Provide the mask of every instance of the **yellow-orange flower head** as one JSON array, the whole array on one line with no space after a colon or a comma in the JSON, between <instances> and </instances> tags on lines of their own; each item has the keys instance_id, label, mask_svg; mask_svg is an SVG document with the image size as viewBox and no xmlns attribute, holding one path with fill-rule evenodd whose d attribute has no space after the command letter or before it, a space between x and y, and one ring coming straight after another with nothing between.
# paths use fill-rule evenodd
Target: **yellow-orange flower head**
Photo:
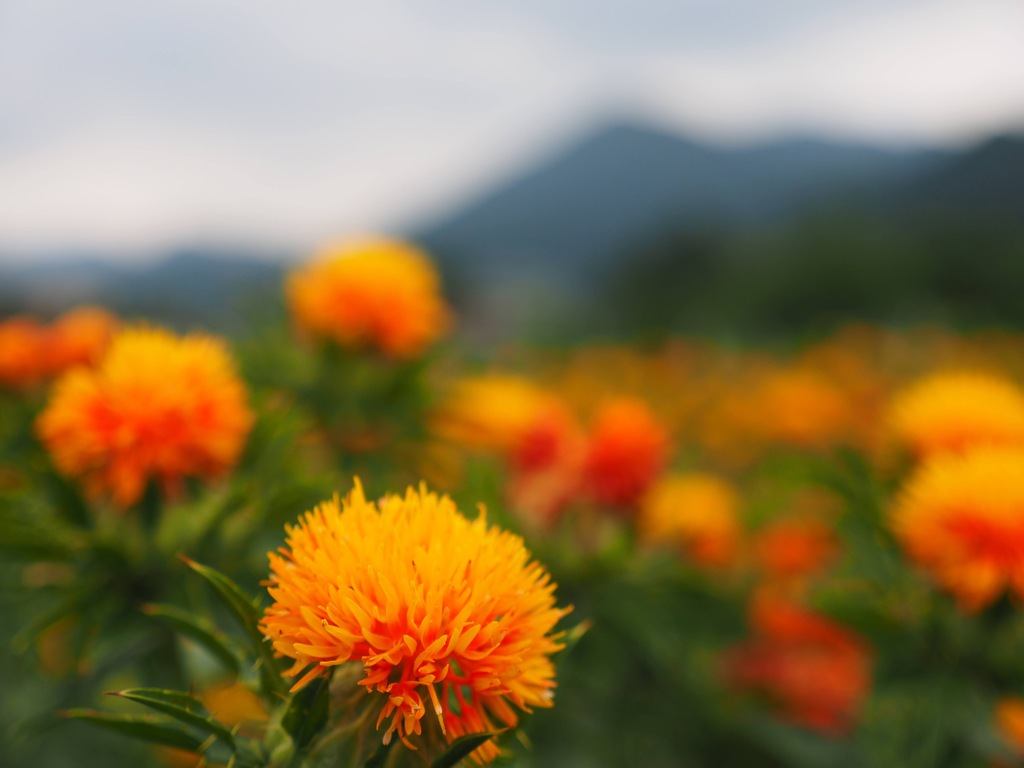
<instances>
[{"instance_id":1,"label":"yellow-orange flower head","mask_svg":"<svg viewBox=\"0 0 1024 768\"><path fill-rule=\"evenodd\" d=\"M459 382L449 400L434 416L434 429L441 435L464 446L497 452L504 455L516 468L529 470L546 467L553 462L566 442L574 437L575 426L566 406L555 396L527 380L513 376L491 374L463 379Z\"/></svg>"},{"instance_id":2,"label":"yellow-orange flower head","mask_svg":"<svg viewBox=\"0 0 1024 768\"><path fill-rule=\"evenodd\" d=\"M650 542L677 545L696 563L707 566L729 565L736 553L741 533L737 513L739 499L733 487L717 476L701 473L668 476L656 483L643 501L638 526L641 536Z\"/></svg>"},{"instance_id":3,"label":"yellow-orange flower head","mask_svg":"<svg viewBox=\"0 0 1024 768\"><path fill-rule=\"evenodd\" d=\"M1024 447L982 447L964 454L941 454L926 462L907 481L891 513L894 532L910 557L926 569L942 587L950 591L966 610L979 610L994 600L1007 588L1024 598Z\"/></svg>"},{"instance_id":4,"label":"yellow-orange flower head","mask_svg":"<svg viewBox=\"0 0 1024 768\"><path fill-rule=\"evenodd\" d=\"M431 709L447 739L517 723L515 708L550 707L555 680L551 655L561 647L552 630L566 611L555 607L554 586L543 567L530 560L521 538L488 525L482 514L473 522L463 517L449 498L410 488L404 497L390 494L375 504L367 501L358 480L349 497L324 503L287 528L287 546L270 556L269 592L273 600L260 625L278 653L296 661L287 674L294 676L311 666L295 685L296 689L335 666L352 661L361 662L366 674L359 684L386 697L377 724L391 718L383 739L387 744L395 734L409 746L423 731L422 719ZM496 756L498 749L490 742L474 754L483 762Z\"/></svg>"},{"instance_id":5,"label":"yellow-orange flower head","mask_svg":"<svg viewBox=\"0 0 1024 768\"><path fill-rule=\"evenodd\" d=\"M91 495L110 498L118 508L128 507L140 498L149 479L158 481L166 494L176 494L185 476L212 480L224 474L236 464L253 421L245 387L236 372L227 349L217 338L201 335L179 337L160 329L134 328L121 331L96 369L74 368L57 381L47 407L36 422L37 433L49 451L59 472L82 480Z\"/></svg>"},{"instance_id":6,"label":"yellow-orange flower head","mask_svg":"<svg viewBox=\"0 0 1024 768\"><path fill-rule=\"evenodd\" d=\"M437 340L450 325L450 313L442 299L438 274L425 253L407 243L380 237L331 244L315 256L312 262L290 275L286 285L287 300L295 323L301 331L315 337L326 338L346 347L371 347L393 357L413 357Z\"/></svg>"},{"instance_id":7,"label":"yellow-orange flower head","mask_svg":"<svg viewBox=\"0 0 1024 768\"><path fill-rule=\"evenodd\" d=\"M762 438L766 441L808 450L821 449L849 440L852 432L853 416L848 400L839 388L815 372L794 368L780 370L766 376L755 389L753 394L755 411L752 415Z\"/></svg>"},{"instance_id":8,"label":"yellow-orange flower head","mask_svg":"<svg viewBox=\"0 0 1024 768\"><path fill-rule=\"evenodd\" d=\"M897 394L890 406L888 422L893 436L919 458L943 452L962 451L978 445L1024 445L1024 392L1011 382L994 376L969 373L938 373L926 377Z\"/></svg>"}]
</instances>

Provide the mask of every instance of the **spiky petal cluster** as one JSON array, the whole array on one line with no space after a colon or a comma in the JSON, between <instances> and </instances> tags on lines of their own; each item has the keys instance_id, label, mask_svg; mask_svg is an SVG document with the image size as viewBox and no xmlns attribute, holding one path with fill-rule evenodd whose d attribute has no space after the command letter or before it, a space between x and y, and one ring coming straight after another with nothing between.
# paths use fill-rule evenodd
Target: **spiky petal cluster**
<instances>
[{"instance_id":1,"label":"spiky petal cluster","mask_svg":"<svg viewBox=\"0 0 1024 768\"><path fill-rule=\"evenodd\" d=\"M158 481L166 493L175 494L186 476L214 480L236 464L253 421L245 386L236 373L229 352L219 340L202 334L179 337L160 329L134 328L118 333L97 369L75 368L56 382L50 401L36 423L37 432L62 474L82 480L91 495L110 498L118 508L128 507L140 498L148 481Z\"/></svg>"},{"instance_id":2,"label":"spiky petal cluster","mask_svg":"<svg viewBox=\"0 0 1024 768\"><path fill-rule=\"evenodd\" d=\"M979 610L992 602L1007 588L1024 598L1024 447L984 447L962 454L941 454L926 462L908 479L891 512L893 530L910 557L927 570L940 585L952 593L966 610Z\"/></svg>"},{"instance_id":3,"label":"spiky petal cluster","mask_svg":"<svg viewBox=\"0 0 1024 768\"><path fill-rule=\"evenodd\" d=\"M996 376L977 373L937 373L924 378L896 395L889 408L889 428L895 439L919 458L945 452L957 452L981 445L1024 445L1024 392L1012 382Z\"/></svg>"},{"instance_id":4,"label":"spiky petal cluster","mask_svg":"<svg viewBox=\"0 0 1024 768\"><path fill-rule=\"evenodd\" d=\"M344 347L370 347L395 357L413 357L437 340L450 324L450 314L442 299L438 275L425 253L408 243L382 238L367 238L332 244L320 251L310 263L289 276L286 286L288 304L297 328L311 336L330 339Z\"/></svg>"},{"instance_id":5,"label":"spiky petal cluster","mask_svg":"<svg viewBox=\"0 0 1024 768\"><path fill-rule=\"evenodd\" d=\"M288 674L299 677L296 690L338 664L361 661L366 674L359 684L386 697L377 724L390 720L383 738L387 744L395 734L410 747L423 730L425 714L430 710L448 739L517 723L516 709L550 706L555 682L551 655L561 647L552 629L566 611L555 608L554 585L541 565L531 561L519 537L487 525L483 514L471 521L463 517L449 498L411 487L404 496L390 495L376 503L368 502L358 481L348 498L323 503L287 529L287 546L270 555L269 591L273 600L260 625L278 653L295 661ZM490 743L475 755L485 761L498 753Z\"/></svg>"}]
</instances>

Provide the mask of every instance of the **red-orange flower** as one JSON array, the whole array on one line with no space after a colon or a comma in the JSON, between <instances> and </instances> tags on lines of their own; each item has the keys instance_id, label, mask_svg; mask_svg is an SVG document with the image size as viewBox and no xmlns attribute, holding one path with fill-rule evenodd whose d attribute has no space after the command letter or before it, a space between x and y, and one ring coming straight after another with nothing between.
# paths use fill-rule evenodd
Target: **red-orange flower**
<instances>
[{"instance_id":1,"label":"red-orange flower","mask_svg":"<svg viewBox=\"0 0 1024 768\"><path fill-rule=\"evenodd\" d=\"M758 594L751 603L749 619L753 632L753 638L726 654L725 676L732 685L762 693L773 703L782 717L796 724L828 734L841 735L851 728L870 687L870 654L862 641L849 630L823 616L769 594Z\"/></svg>"},{"instance_id":2,"label":"red-orange flower","mask_svg":"<svg viewBox=\"0 0 1024 768\"><path fill-rule=\"evenodd\" d=\"M605 402L599 409L594 419L583 464L583 486L586 493L598 503L615 507L631 507L636 505L665 465L669 450L669 438L667 432L657 420L644 402L624 397Z\"/></svg>"},{"instance_id":3,"label":"red-orange flower","mask_svg":"<svg viewBox=\"0 0 1024 768\"><path fill-rule=\"evenodd\" d=\"M433 720L448 739L518 723L516 710L550 706L555 682L551 655L560 648L552 628L566 612L555 607L553 582L542 566L530 560L521 538L488 526L483 515L472 521L463 517L449 498L410 488L404 497L389 495L376 504L367 501L358 482L348 498L324 503L287 528L287 546L272 554L269 592L273 600L260 625L278 653L296 661L287 674L297 676L305 670L294 689L346 662L362 662L366 692L382 694L378 725L389 720L383 743L396 735L409 746ZM483 762L496 756L498 749L490 742L474 754Z\"/></svg>"},{"instance_id":4,"label":"red-orange flower","mask_svg":"<svg viewBox=\"0 0 1024 768\"><path fill-rule=\"evenodd\" d=\"M46 343L47 373L55 376L77 365L96 365L106 350L119 324L117 318L105 310L97 307L81 307L65 313L54 321L47 330Z\"/></svg>"},{"instance_id":5,"label":"red-orange flower","mask_svg":"<svg viewBox=\"0 0 1024 768\"><path fill-rule=\"evenodd\" d=\"M18 316L10 318L0 323L0 388L15 390L27 389L39 383L46 374L46 363L44 352L45 328L29 317Z\"/></svg>"},{"instance_id":6,"label":"red-orange flower","mask_svg":"<svg viewBox=\"0 0 1024 768\"><path fill-rule=\"evenodd\" d=\"M1006 696L999 699L995 708L994 718L997 731L1004 741L1017 756L1024 757L1024 698L1013 696Z\"/></svg>"},{"instance_id":7,"label":"red-orange flower","mask_svg":"<svg viewBox=\"0 0 1024 768\"><path fill-rule=\"evenodd\" d=\"M237 375L227 348L217 339L201 335L177 337L164 330L137 328L119 332L97 369L75 368L57 381L48 405L37 421L37 432L62 474L81 479L92 496L109 497L117 507L128 507L140 498L149 479L159 482L167 494L177 493L184 477L218 478L236 464L253 421L244 384Z\"/></svg>"},{"instance_id":8,"label":"red-orange flower","mask_svg":"<svg viewBox=\"0 0 1024 768\"><path fill-rule=\"evenodd\" d=\"M1020 597L1024 597L1024 447L984 447L962 454L940 454L927 461L908 479L891 512L893 528L898 539L912 559L925 568L940 585L951 592L966 610L978 610L993 602L1007 587Z\"/></svg>"},{"instance_id":9,"label":"red-orange flower","mask_svg":"<svg viewBox=\"0 0 1024 768\"><path fill-rule=\"evenodd\" d=\"M382 238L368 238L332 244L320 251L309 264L290 275L286 285L288 304L297 327L312 336L326 338L346 347L369 346L395 357L414 357L438 339L450 324L450 314L442 299L438 275L425 253L408 243Z\"/></svg>"},{"instance_id":10,"label":"red-orange flower","mask_svg":"<svg viewBox=\"0 0 1024 768\"><path fill-rule=\"evenodd\" d=\"M771 578L786 580L809 576L823 569L834 561L839 552L839 543L833 530L822 521L811 517L791 517L771 522L759 531L753 544L756 560L761 569Z\"/></svg>"}]
</instances>

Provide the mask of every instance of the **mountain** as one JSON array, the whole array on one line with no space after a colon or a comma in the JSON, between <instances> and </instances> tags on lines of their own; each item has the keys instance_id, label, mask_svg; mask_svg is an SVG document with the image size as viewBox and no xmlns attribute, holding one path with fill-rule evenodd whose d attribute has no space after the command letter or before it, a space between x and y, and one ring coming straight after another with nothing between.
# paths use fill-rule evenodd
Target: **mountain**
<instances>
[{"instance_id":1,"label":"mountain","mask_svg":"<svg viewBox=\"0 0 1024 768\"><path fill-rule=\"evenodd\" d=\"M782 222L866 187L895 184L932 166L942 157L933 151L898 151L864 145L833 143L810 139L793 139L756 146L733 148L701 144L662 130L634 123L617 123L600 128L532 165L526 172L501 183L459 209L416 232L415 237L449 263L487 278L534 273L557 277L570 276L607 262L620 248L659 229L688 227L698 229L758 227Z\"/></svg>"},{"instance_id":2,"label":"mountain","mask_svg":"<svg viewBox=\"0 0 1024 768\"><path fill-rule=\"evenodd\" d=\"M994 137L963 153L952 156L921 174L889 189L888 197L909 212L945 217L950 216L1008 220L1019 224L1024 216L1024 134L1014 134Z\"/></svg>"},{"instance_id":3,"label":"mountain","mask_svg":"<svg viewBox=\"0 0 1024 768\"><path fill-rule=\"evenodd\" d=\"M25 311L52 314L74 304L93 303L104 305L127 317L139 316L184 329L199 326L228 331L239 329L245 321L246 302L255 302L257 297L279 297L284 264L268 260L262 255L199 249L173 251L156 263L147 265L120 265L92 258L51 261L0 270L0 316L7 311Z\"/></svg>"}]
</instances>

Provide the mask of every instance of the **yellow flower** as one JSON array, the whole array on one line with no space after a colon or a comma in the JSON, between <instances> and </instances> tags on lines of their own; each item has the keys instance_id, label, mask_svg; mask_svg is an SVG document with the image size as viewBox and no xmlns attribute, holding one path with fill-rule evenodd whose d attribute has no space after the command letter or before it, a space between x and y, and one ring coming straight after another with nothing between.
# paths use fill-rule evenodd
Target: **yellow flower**
<instances>
[{"instance_id":1,"label":"yellow flower","mask_svg":"<svg viewBox=\"0 0 1024 768\"><path fill-rule=\"evenodd\" d=\"M714 475L698 473L670 476L658 481L644 499L638 524L640 536L651 542L677 545L698 564L710 566L728 565L735 556L741 531L737 517L738 497L732 486Z\"/></svg>"},{"instance_id":2,"label":"yellow flower","mask_svg":"<svg viewBox=\"0 0 1024 768\"><path fill-rule=\"evenodd\" d=\"M270 555L271 575L268 589L273 600L260 625L278 654L296 660L288 673L293 678L308 668L293 689L345 662L361 662L366 675L359 684L381 695L378 725L391 718L383 739L387 744L395 734L411 748L413 738L422 735L427 711L448 739L518 723L515 708L550 707L555 683L551 655L561 647L551 630L566 611L555 607L554 586L543 567L531 561L519 537L488 526L482 514L473 522L460 515L450 498L410 488L404 497L389 494L376 504L367 501L359 481L341 504L336 498L305 514L295 526L287 526L287 547ZM498 748L489 742L474 754L483 762L497 756Z\"/></svg>"},{"instance_id":3,"label":"yellow flower","mask_svg":"<svg viewBox=\"0 0 1024 768\"><path fill-rule=\"evenodd\" d=\"M1011 382L995 376L973 373L939 373L925 377L898 394L892 401L889 412L890 429L895 438L919 458L941 452L960 451L982 444L993 445L1024 445L1024 393Z\"/></svg>"},{"instance_id":4,"label":"yellow flower","mask_svg":"<svg viewBox=\"0 0 1024 768\"><path fill-rule=\"evenodd\" d=\"M964 454L941 454L924 463L909 479L900 494L891 513L895 534L912 559L925 568L940 585L951 592L966 610L979 610L994 600L1007 588L1024 598L1024 449L1013 447L982 447Z\"/></svg>"},{"instance_id":5,"label":"yellow flower","mask_svg":"<svg viewBox=\"0 0 1024 768\"><path fill-rule=\"evenodd\" d=\"M319 252L309 264L288 276L286 294L291 313L298 328L311 336L326 338L346 347L369 346L395 357L413 357L441 336L450 324L450 314L441 297L439 278L427 255L408 243L381 238L370 238L332 244Z\"/></svg>"},{"instance_id":6,"label":"yellow flower","mask_svg":"<svg viewBox=\"0 0 1024 768\"><path fill-rule=\"evenodd\" d=\"M63 376L55 385L51 398L36 424L37 433L49 451L59 472L81 479L92 496L108 497L121 509L139 500L149 479L159 482L167 494L179 492L183 477L218 478L236 464L253 421L244 384L236 374L229 353L218 339L201 335L178 337L159 329L135 328L119 332L97 369L76 368Z\"/></svg>"},{"instance_id":7,"label":"yellow flower","mask_svg":"<svg viewBox=\"0 0 1024 768\"><path fill-rule=\"evenodd\" d=\"M534 469L550 466L564 445L575 436L576 428L566 406L556 397L528 381L519 377L502 375L486 375L464 379L459 382L447 403L439 410L434 419L435 431L450 440L469 447L500 453L518 469Z\"/></svg>"}]
</instances>

